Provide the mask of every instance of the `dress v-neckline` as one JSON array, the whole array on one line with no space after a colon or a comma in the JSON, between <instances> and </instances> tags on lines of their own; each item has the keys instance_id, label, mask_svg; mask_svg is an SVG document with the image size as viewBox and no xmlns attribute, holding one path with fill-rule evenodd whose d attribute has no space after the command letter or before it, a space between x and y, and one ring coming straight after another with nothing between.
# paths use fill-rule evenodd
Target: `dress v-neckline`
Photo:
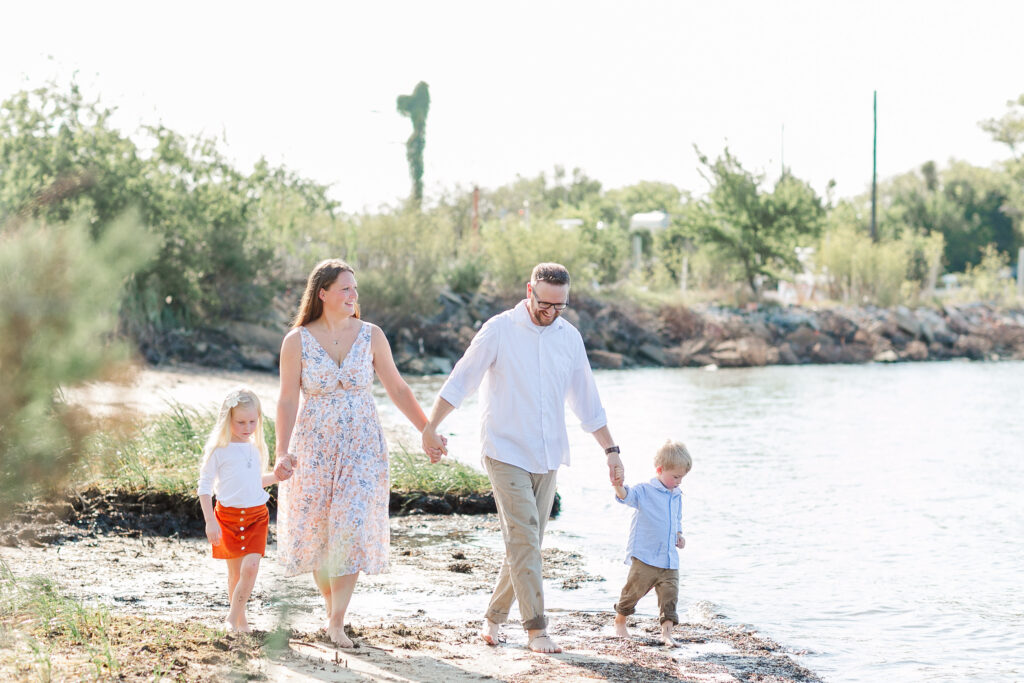
<instances>
[{"instance_id":1,"label":"dress v-neckline","mask_svg":"<svg viewBox=\"0 0 1024 683\"><path fill-rule=\"evenodd\" d=\"M359 341L364 324L360 320L360 325L355 338L346 353L341 359L340 362L336 363L330 353L305 325L302 328L313 340L322 352L331 362L335 369L339 370L343 368L356 345Z\"/></svg>"}]
</instances>

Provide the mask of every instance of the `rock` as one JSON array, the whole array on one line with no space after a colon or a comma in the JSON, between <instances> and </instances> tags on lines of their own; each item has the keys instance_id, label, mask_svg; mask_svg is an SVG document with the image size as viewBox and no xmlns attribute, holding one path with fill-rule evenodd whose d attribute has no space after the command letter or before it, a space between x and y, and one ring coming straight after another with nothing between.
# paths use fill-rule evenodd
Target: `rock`
<instances>
[{"instance_id":1,"label":"rock","mask_svg":"<svg viewBox=\"0 0 1024 683\"><path fill-rule=\"evenodd\" d=\"M812 346L818 341L820 334L819 332L807 326L802 326L785 336L785 339L790 345L794 353L798 355L805 355Z\"/></svg>"},{"instance_id":2,"label":"rock","mask_svg":"<svg viewBox=\"0 0 1024 683\"><path fill-rule=\"evenodd\" d=\"M778 356L778 363L786 365L793 365L800 364L800 358L793 352L791 345L787 342L785 342L777 348Z\"/></svg>"},{"instance_id":3,"label":"rock","mask_svg":"<svg viewBox=\"0 0 1024 683\"><path fill-rule=\"evenodd\" d=\"M664 366L669 364L664 350L660 346L653 344L647 343L640 346L637 350L638 354L649 359L658 365Z\"/></svg>"},{"instance_id":4,"label":"rock","mask_svg":"<svg viewBox=\"0 0 1024 683\"><path fill-rule=\"evenodd\" d=\"M873 359L876 362L897 362L899 358L895 351L890 348L875 355Z\"/></svg>"},{"instance_id":5,"label":"rock","mask_svg":"<svg viewBox=\"0 0 1024 683\"><path fill-rule=\"evenodd\" d=\"M277 369L278 363L278 354L265 349L247 345L239 345L238 350L244 366L250 369L269 371L273 371Z\"/></svg>"},{"instance_id":6,"label":"rock","mask_svg":"<svg viewBox=\"0 0 1024 683\"><path fill-rule=\"evenodd\" d=\"M598 369L622 369L624 362L624 355L610 351L596 350L592 350L588 352L588 357L593 368Z\"/></svg>"},{"instance_id":7,"label":"rock","mask_svg":"<svg viewBox=\"0 0 1024 683\"><path fill-rule=\"evenodd\" d=\"M993 346L992 340L986 337L976 334L967 334L959 336L954 345L954 349L966 356L974 360L984 360L992 350Z\"/></svg>"},{"instance_id":8,"label":"rock","mask_svg":"<svg viewBox=\"0 0 1024 683\"><path fill-rule=\"evenodd\" d=\"M810 349L810 356L813 363L832 364L841 362L842 358L842 348L834 342L828 337L824 337Z\"/></svg>"},{"instance_id":9,"label":"rock","mask_svg":"<svg viewBox=\"0 0 1024 683\"><path fill-rule=\"evenodd\" d=\"M917 340L909 341L902 354L902 358L907 360L920 361L926 360L928 357L928 348L924 341Z\"/></svg>"},{"instance_id":10,"label":"rock","mask_svg":"<svg viewBox=\"0 0 1024 683\"><path fill-rule=\"evenodd\" d=\"M892 321L896 324L897 328L904 332L912 338L917 338L921 336L921 323L910 310L903 306L899 306L891 313Z\"/></svg>"},{"instance_id":11,"label":"rock","mask_svg":"<svg viewBox=\"0 0 1024 683\"><path fill-rule=\"evenodd\" d=\"M275 355L279 354L285 331L280 329L272 329L260 324L238 321L231 321L223 326L222 331L239 344L264 350Z\"/></svg>"},{"instance_id":12,"label":"rock","mask_svg":"<svg viewBox=\"0 0 1024 683\"><path fill-rule=\"evenodd\" d=\"M864 363L872 360L874 356L872 346L864 343L854 342L841 346L840 358L838 362L843 363Z\"/></svg>"}]
</instances>

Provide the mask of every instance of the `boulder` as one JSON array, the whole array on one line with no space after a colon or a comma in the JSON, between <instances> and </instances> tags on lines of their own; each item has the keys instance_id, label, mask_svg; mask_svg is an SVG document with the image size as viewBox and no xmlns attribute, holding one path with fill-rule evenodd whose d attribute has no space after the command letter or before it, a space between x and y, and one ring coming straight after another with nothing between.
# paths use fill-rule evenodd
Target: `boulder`
<instances>
[{"instance_id":1,"label":"boulder","mask_svg":"<svg viewBox=\"0 0 1024 683\"><path fill-rule=\"evenodd\" d=\"M924 341L914 340L908 343L902 353L900 354L903 359L917 361L922 361L928 359L928 348Z\"/></svg>"},{"instance_id":2,"label":"boulder","mask_svg":"<svg viewBox=\"0 0 1024 683\"><path fill-rule=\"evenodd\" d=\"M273 329L260 324L238 321L231 321L223 326L222 331L238 344L268 351L276 356L279 352L286 331L282 329Z\"/></svg>"},{"instance_id":3,"label":"boulder","mask_svg":"<svg viewBox=\"0 0 1024 683\"><path fill-rule=\"evenodd\" d=\"M624 355L610 351L598 350L590 350L587 354L592 367L596 369L622 369L624 362Z\"/></svg>"},{"instance_id":4,"label":"boulder","mask_svg":"<svg viewBox=\"0 0 1024 683\"><path fill-rule=\"evenodd\" d=\"M650 360L659 365L664 366L669 364L665 352L661 346L649 343L641 345L637 350L637 354Z\"/></svg>"}]
</instances>

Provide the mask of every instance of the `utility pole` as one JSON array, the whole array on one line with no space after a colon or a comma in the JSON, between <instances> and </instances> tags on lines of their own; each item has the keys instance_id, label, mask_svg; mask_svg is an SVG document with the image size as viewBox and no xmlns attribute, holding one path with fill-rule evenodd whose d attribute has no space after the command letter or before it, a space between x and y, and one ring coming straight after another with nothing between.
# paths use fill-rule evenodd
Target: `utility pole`
<instances>
[{"instance_id":1,"label":"utility pole","mask_svg":"<svg viewBox=\"0 0 1024 683\"><path fill-rule=\"evenodd\" d=\"M872 178L871 201L871 213L870 234L873 242L877 242L876 204L877 196L877 90L875 90L873 97L873 165Z\"/></svg>"}]
</instances>

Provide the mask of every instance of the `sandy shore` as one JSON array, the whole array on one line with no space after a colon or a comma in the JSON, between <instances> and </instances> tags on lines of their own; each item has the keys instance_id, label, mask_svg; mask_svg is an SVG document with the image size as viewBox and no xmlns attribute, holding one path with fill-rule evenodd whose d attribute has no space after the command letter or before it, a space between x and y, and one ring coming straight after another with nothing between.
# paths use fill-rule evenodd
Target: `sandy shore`
<instances>
[{"instance_id":1,"label":"sandy shore","mask_svg":"<svg viewBox=\"0 0 1024 683\"><path fill-rule=\"evenodd\" d=\"M696 604L675 631L680 647L668 649L656 641L657 625L651 616L630 618L633 639L614 638L611 627L612 613L597 604L593 612L559 610L559 596L585 582L605 579L586 573L582 556L552 548L545 549L545 578L552 633L567 650L560 655L541 655L527 651L525 635L516 621L505 627L506 642L496 648L484 645L475 634L500 562L500 531L494 516L419 516L392 519L391 569L385 574L361 577L350 610L353 634L360 648L338 651L324 637L322 600L308 577L285 578L274 558L274 547L268 549L249 608L250 624L265 632L287 624L292 634L287 652L249 663L270 680L293 681L543 681L582 680L653 681L818 680L771 641L725 623ZM71 596L118 614L218 626L228 609L223 562L211 559L205 539L90 534L87 530L74 530L64 542L44 547L0 547L0 557L18 575L50 575ZM608 587L610 603L616 587Z\"/></svg>"}]
</instances>

